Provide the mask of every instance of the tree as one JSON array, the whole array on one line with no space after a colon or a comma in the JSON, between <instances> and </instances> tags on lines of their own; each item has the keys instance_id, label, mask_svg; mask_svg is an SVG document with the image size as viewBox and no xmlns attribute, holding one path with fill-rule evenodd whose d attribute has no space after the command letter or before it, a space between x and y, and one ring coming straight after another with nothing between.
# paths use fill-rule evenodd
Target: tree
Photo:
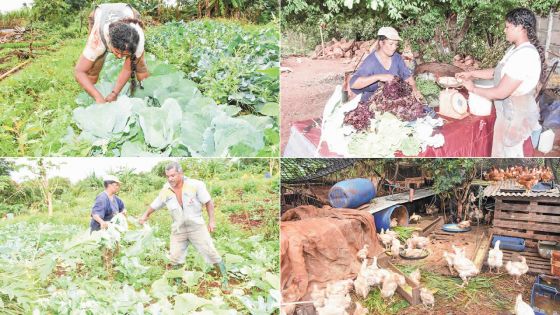
<instances>
[{"instance_id":1,"label":"tree","mask_svg":"<svg viewBox=\"0 0 560 315\"><path fill-rule=\"evenodd\" d=\"M478 160L474 159L427 159L423 161L424 167L433 174L434 183L432 187L436 193L445 199L453 197L457 204L457 216L461 218L465 219L468 212L468 198L471 185L477 174L477 166Z\"/></svg>"},{"instance_id":2,"label":"tree","mask_svg":"<svg viewBox=\"0 0 560 315\"><path fill-rule=\"evenodd\" d=\"M53 194L58 190L58 186L63 182L49 179L49 172L60 167L61 166L42 158L30 161L37 163L24 164L19 167L28 169L37 179L29 182L39 190L44 204L47 208L49 217L53 216Z\"/></svg>"}]
</instances>

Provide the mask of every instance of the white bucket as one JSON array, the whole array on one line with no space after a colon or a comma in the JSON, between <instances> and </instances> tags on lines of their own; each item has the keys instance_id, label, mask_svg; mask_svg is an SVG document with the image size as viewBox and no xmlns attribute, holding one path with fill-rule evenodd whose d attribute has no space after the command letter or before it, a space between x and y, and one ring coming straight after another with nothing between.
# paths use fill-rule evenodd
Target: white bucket
<instances>
[{"instance_id":1,"label":"white bucket","mask_svg":"<svg viewBox=\"0 0 560 315\"><path fill-rule=\"evenodd\" d=\"M477 116L487 116L491 114L492 105L492 101L475 93L469 92L469 97L468 101L470 113ZM486 84L480 84L478 83L474 86L481 88L486 88L493 87Z\"/></svg>"},{"instance_id":2,"label":"white bucket","mask_svg":"<svg viewBox=\"0 0 560 315\"><path fill-rule=\"evenodd\" d=\"M549 129L541 133L538 145L538 151L539 151L543 153L547 153L551 151L553 147L555 135L553 131Z\"/></svg>"}]
</instances>

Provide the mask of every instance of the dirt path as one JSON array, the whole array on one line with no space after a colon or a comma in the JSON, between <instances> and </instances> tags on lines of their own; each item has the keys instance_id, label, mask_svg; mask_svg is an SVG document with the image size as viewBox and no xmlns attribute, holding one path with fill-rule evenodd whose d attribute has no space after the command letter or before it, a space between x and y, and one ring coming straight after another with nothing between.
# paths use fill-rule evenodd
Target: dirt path
<instances>
[{"instance_id":1,"label":"dirt path","mask_svg":"<svg viewBox=\"0 0 560 315\"><path fill-rule=\"evenodd\" d=\"M295 122L303 120L321 117L325 103L331 95L336 85L343 83L343 76L345 71L352 70L352 65L347 63L347 59L321 60L316 60L306 57L287 57L282 59L281 63L282 67L288 67L293 71L281 73L281 152L283 152L289 138L291 125ZM535 157L556 157L560 156L560 129L553 129L556 135L553 150L547 154L535 151Z\"/></svg>"},{"instance_id":2,"label":"dirt path","mask_svg":"<svg viewBox=\"0 0 560 315\"><path fill-rule=\"evenodd\" d=\"M326 102L333 92L336 85L343 83L343 76L345 71L352 70L351 65L345 64L343 59L329 60L315 60L305 57L289 57L282 59L281 64L284 67L289 67L293 72L281 73L281 150L283 152L289 138L290 127L294 122L318 117L322 116L323 109Z\"/></svg>"}]
</instances>

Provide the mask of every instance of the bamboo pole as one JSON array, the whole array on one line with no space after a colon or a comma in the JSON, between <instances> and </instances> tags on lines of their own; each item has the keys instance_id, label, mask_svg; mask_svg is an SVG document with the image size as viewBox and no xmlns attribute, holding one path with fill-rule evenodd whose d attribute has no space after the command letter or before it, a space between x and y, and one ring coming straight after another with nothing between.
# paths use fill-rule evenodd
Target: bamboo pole
<instances>
[{"instance_id":1,"label":"bamboo pole","mask_svg":"<svg viewBox=\"0 0 560 315\"><path fill-rule=\"evenodd\" d=\"M13 73L31 61L32 60L28 60L18 65L7 72L1 75L0 77L0 81L7 77L11 74Z\"/></svg>"}]
</instances>

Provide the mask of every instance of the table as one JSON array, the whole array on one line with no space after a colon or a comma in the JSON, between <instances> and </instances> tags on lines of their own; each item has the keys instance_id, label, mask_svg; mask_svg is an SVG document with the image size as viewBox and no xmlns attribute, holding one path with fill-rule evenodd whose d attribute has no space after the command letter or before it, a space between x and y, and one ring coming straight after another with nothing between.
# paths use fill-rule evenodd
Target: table
<instances>
[{"instance_id":1,"label":"table","mask_svg":"<svg viewBox=\"0 0 560 315\"><path fill-rule=\"evenodd\" d=\"M477 116L471 115L461 120L444 117L445 123L438 131L443 134L445 141L444 145L440 148L428 147L425 151L420 153L417 157L490 157L492 144L493 130L493 126L495 119L495 111L493 110L491 115L487 116ZM321 135L321 119L310 119L297 122L292 125L290 131L290 137L284 151L283 157L343 157L331 151L329 151L327 143L323 142L318 151L317 148ZM534 151L530 139L527 139L524 144L524 151L525 157L530 157L534 155ZM395 157L405 157L401 152L396 152Z\"/></svg>"}]
</instances>

